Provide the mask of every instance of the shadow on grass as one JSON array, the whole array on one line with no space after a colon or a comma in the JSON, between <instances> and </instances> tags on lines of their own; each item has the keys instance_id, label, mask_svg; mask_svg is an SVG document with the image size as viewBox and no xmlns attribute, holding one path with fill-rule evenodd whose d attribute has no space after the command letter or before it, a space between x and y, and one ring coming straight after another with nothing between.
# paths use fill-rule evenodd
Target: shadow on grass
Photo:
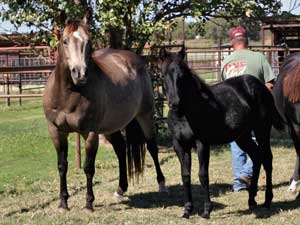
<instances>
[{"instance_id":1,"label":"shadow on grass","mask_svg":"<svg viewBox=\"0 0 300 225\"><path fill-rule=\"evenodd\" d=\"M46 201L43 201L43 203L33 204L27 207L23 207L19 209L15 210L13 210L3 215L3 216L8 217L12 216L19 213L26 213L34 211L39 209L43 209L47 207L52 203L60 200L60 197L53 197ZM79 186L81 187L74 189L76 190L68 190L70 197L77 195L77 194L86 189L86 186ZM99 185L101 182L96 181L93 186Z\"/></svg>"},{"instance_id":2,"label":"shadow on grass","mask_svg":"<svg viewBox=\"0 0 300 225\"><path fill-rule=\"evenodd\" d=\"M167 186L169 191L168 193L149 192L145 193L140 193L128 196L128 200L122 201L122 203L128 205L129 208L165 208L175 206L183 207L184 203L184 193L182 185ZM191 185L193 197L194 207L194 214L200 211L202 212L204 203L203 189L198 185ZM231 191L231 184L211 184L210 189L211 197L217 197L221 195ZM226 205L217 202L213 202L213 210L220 210L226 207Z\"/></svg>"},{"instance_id":3,"label":"shadow on grass","mask_svg":"<svg viewBox=\"0 0 300 225\"><path fill-rule=\"evenodd\" d=\"M267 209L261 206L259 206L256 208L252 210L249 209L245 210L240 210L235 213L238 216L243 216L247 214L255 214L256 218L261 219L265 219L277 214L282 213L280 212L288 211L296 209L300 209L300 200L298 199L299 200L280 201L276 202L272 202L271 207L270 209Z\"/></svg>"}]
</instances>

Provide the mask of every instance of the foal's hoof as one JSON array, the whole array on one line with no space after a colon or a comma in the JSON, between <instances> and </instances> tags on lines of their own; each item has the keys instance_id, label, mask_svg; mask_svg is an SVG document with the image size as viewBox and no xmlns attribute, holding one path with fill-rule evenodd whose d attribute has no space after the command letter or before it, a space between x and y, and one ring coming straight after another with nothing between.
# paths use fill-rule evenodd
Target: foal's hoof
<instances>
[{"instance_id":1,"label":"foal's hoof","mask_svg":"<svg viewBox=\"0 0 300 225\"><path fill-rule=\"evenodd\" d=\"M267 209L270 209L271 203L270 202L266 202L261 206Z\"/></svg>"},{"instance_id":2,"label":"foal's hoof","mask_svg":"<svg viewBox=\"0 0 300 225\"><path fill-rule=\"evenodd\" d=\"M248 204L250 210L252 210L257 207L257 205L256 201L249 201Z\"/></svg>"},{"instance_id":3,"label":"foal's hoof","mask_svg":"<svg viewBox=\"0 0 300 225\"><path fill-rule=\"evenodd\" d=\"M292 180L290 185L287 191L288 193L292 194L296 194L297 192L298 190L299 192L300 186L300 181L298 180L299 181Z\"/></svg>"},{"instance_id":4,"label":"foal's hoof","mask_svg":"<svg viewBox=\"0 0 300 225\"><path fill-rule=\"evenodd\" d=\"M182 216L182 218L189 219L190 216L189 213L184 213Z\"/></svg>"},{"instance_id":5,"label":"foal's hoof","mask_svg":"<svg viewBox=\"0 0 300 225\"><path fill-rule=\"evenodd\" d=\"M202 212L204 213L200 214L201 217L205 219L209 219L210 218L210 214L206 212Z\"/></svg>"},{"instance_id":6,"label":"foal's hoof","mask_svg":"<svg viewBox=\"0 0 300 225\"><path fill-rule=\"evenodd\" d=\"M118 199L122 199L124 196L124 191L119 187L117 191L115 193L114 191L114 196Z\"/></svg>"},{"instance_id":7,"label":"foal's hoof","mask_svg":"<svg viewBox=\"0 0 300 225\"><path fill-rule=\"evenodd\" d=\"M165 185L165 181L161 181L159 184L159 192L162 193L169 193L169 192Z\"/></svg>"}]
</instances>

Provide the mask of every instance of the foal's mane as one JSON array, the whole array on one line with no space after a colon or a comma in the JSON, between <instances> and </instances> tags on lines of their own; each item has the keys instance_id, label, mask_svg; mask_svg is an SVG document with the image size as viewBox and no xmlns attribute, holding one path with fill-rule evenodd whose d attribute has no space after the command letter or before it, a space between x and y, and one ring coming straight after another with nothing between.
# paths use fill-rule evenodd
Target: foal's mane
<instances>
[{"instance_id":1,"label":"foal's mane","mask_svg":"<svg viewBox=\"0 0 300 225\"><path fill-rule=\"evenodd\" d=\"M289 101L293 103L300 102L300 53L296 53L291 55L287 58L287 59L283 64L280 70L280 74L284 75L283 82L283 92L284 96L288 98Z\"/></svg>"},{"instance_id":2,"label":"foal's mane","mask_svg":"<svg viewBox=\"0 0 300 225\"><path fill-rule=\"evenodd\" d=\"M201 89L201 92L205 92L206 94L210 95L211 93L210 87L206 84L204 80L197 75L196 74L193 70L189 68L189 66L185 63L181 63L181 68L184 74L188 76L192 77L192 78L196 85L198 93ZM188 88L190 87L185 87Z\"/></svg>"}]
</instances>

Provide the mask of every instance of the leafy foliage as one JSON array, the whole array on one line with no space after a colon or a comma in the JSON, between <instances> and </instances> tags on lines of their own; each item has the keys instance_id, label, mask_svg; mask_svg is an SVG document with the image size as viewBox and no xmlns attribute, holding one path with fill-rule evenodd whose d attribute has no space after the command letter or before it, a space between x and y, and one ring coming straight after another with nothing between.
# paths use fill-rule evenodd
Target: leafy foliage
<instances>
[{"instance_id":1,"label":"leafy foliage","mask_svg":"<svg viewBox=\"0 0 300 225\"><path fill-rule=\"evenodd\" d=\"M182 1L160 0L38 0L34 1L24 0L0 0L5 9L1 11L1 15L2 20L9 20L17 26L23 24L45 30L52 31L54 23L60 30L66 18L82 18L88 9L92 12L90 19L92 33L95 40L100 41L102 45L109 45L116 48L133 49L140 53L147 42L151 41L155 37L157 41L164 39L167 31L174 29L176 23L175 19L179 17L186 17L190 16L197 19L197 30L203 30L203 24L208 20L212 18L224 18L227 20L233 20L248 17L258 19L263 16L277 13L281 5L280 1L276 0L230 0L226 1L220 0L180 0ZM56 42L52 41L53 45Z\"/></svg>"}]
</instances>

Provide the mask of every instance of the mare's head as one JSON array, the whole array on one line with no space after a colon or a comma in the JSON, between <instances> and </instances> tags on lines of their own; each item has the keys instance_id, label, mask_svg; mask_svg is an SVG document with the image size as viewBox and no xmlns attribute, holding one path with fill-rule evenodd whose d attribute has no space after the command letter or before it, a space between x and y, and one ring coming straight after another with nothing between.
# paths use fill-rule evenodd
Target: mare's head
<instances>
[{"instance_id":1,"label":"mare's head","mask_svg":"<svg viewBox=\"0 0 300 225\"><path fill-rule=\"evenodd\" d=\"M60 52L61 58L63 62L67 67L70 72L72 80L74 84L79 86L84 85L87 81L87 69L91 56L92 47L89 35L87 21L85 18L81 21L77 20L69 20L67 21L60 40Z\"/></svg>"},{"instance_id":2,"label":"mare's head","mask_svg":"<svg viewBox=\"0 0 300 225\"><path fill-rule=\"evenodd\" d=\"M168 101L169 107L171 109L177 110L179 106L180 100L180 95L178 86L180 85L180 81L184 75L187 66L184 61L185 55L185 50L186 49L182 48L179 53L171 53L166 51L164 47L160 50L159 57L159 66L164 77L164 84L166 92L166 96Z\"/></svg>"}]
</instances>

